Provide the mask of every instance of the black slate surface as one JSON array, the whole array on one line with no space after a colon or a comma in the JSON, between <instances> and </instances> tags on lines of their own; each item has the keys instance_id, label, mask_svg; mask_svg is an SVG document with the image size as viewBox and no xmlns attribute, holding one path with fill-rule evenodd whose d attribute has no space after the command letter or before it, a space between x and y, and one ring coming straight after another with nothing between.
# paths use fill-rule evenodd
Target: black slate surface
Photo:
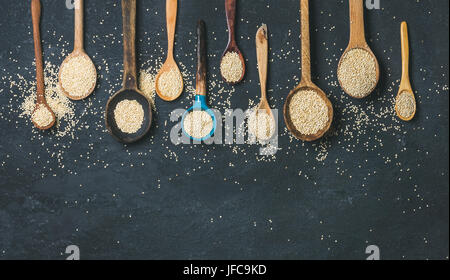
<instances>
[{"instance_id":1,"label":"black slate surface","mask_svg":"<svg viewBox=\"0 0 450 280\"><path fill-rule=\"evenodd\" d=\"M336 63L348 41L348 1L311 1L312 68L314 80L329 96L336 109L334 133L320 142L327 147L327 158L322 162L316 160L320 144L302 143L287 137L281 113L284 98L297 83L300 73L299 46L299 0L238 1L238 42L248 62L246 79L232 94L229 86L211 86L211 90L226 89L211 100L210 106L223 111L228 98L232 108L247 108L249 99L257 100L259 93L254 37L258 26L263 22L269 25L271 54L269 85L272 105L280 110L280 152L269 162L257 160L258 146L246 146L236 154L230 145L174 146L167 137L171 127L168 115L174 108L187 108L191 98L187 94L172 104L156 99L157 112L151 136L136 145L124 146L114 141L105 131L102 111L110 94L120 89L122 53L120 1L85 1L86 50L101 69L98 88L90 100L75 103L76 114L83 114L83 126L74 131L75 137L57 137L52 133L37 133L27 118L19 118L19 108L25 96L10 83L19 80L18 74L31 82L34 78L34 58L29 1L3 1L4 15L0 21L0 65L3 75L0 84L0 259L65 259L64 249L72 243L80 247L82 259L366 259L365 249L369 245L378 245L383 259L448 259L449 199L448 150L448 71L449 51L448 0L394 1L381 0L381 10L365 10L367 38L380 63L382 74L379 88L369 98L361 101L350 100L335 84ZM209 82L218 81L218 60L227 42L223 0L181 0L179 5L176 54L191 76L195 73L195 25L198 18L204 18L208 28ZM348 103L361 109L369 104L379 110L396 94L401 73L399 29L401 20L408 20L410 31L412 84L418 95L419 109L416 119L407 125L390 116L380 121L388 131L380 131L379 121L369 119L364 126L368 131L353 138L341 132L356 121L346 109ZM159 0L138 0L139 65L145 68L157 58L165 56L165 4ZM72 43L73 12L65 7L64 1L42 0L43 14L41 27L45 60L59 66L62 60L60 39ZM105 60L109 66L109 73L105 69Z\"/></svg>"}]
</instances>

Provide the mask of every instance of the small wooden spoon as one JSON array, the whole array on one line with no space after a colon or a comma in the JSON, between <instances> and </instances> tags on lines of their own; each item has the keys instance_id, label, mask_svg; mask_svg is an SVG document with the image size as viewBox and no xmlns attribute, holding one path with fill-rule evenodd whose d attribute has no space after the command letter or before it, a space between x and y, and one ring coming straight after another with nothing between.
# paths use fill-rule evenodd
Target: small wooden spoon
<instances>
[{"instance_id":1,"label":"small wooden spoon","mask_svg":"<svg viewBox=\"0 0 450 280\"><path fill-rule=\"evenodd\" d=\"M284 117L286 125L290 132L297 138L304 141L314 141L322 137L329 129L333 120L333 107L330 101L324 92L312 82L311 77L310 47L309 13L309 0L301 0L301 28L302 50L302 75L300 84L290 92L286 100L284 108ZM311 90L316 92L323 100L326 104L328 109L328 122L322 129L315 134L311 135L304 135L297 130L290 117L290 103L295 94L300 91L304 91L305 90Z\"/></svg>"},{"instance_id":2,"label":"small wooden spoon","mask_svg":"<svg viewBox=\"0 0 450 280\"><path fill-rule=\"evenodd\" d=\"M135 39L136 31L135 27L136 21L136 0L122 0L123 31L124 59L123 88L120 90L109 99L107 104L105 113L106 125L109 132L117 141L124 143L132 143L138 141L146 135L150 129L152 120L152 114L151 103L145 95L137 88L136 67ZM142 126L136 133L130 134L125 133L120 130L116 123L114 115L114 111L118 103L124 100L135 100L141 105L144 111L144 118Z\"/></svg>"},{"instance_id":3,"label":"small wooden spoon","mask_svg":"<svg viewBox=\"0 0 450 280\"><path fill-rule=\"evenodd\" d=\"M175 30L176 26L178 0L166 0L166 17L167 25L168 43L168 47L167 58L156 78L155 85L156 91L159 97L165 101L172 101L178 98L182 94L184 85L182 75L176 62L173 55L174 47ZM161 89L159 87L159 80L162 74L170 72L174 68L178 74L181 78L182 85L179 91L176 95L172 96L165 96Z\"/></svg>"},{"instance_id":4,"label":"small wooden spoon","mask_svg":"<svg viewBox=\"0 0 450 280\"><path fill-rule=\"evenodd\" d=\"M376 82L369 94L375 89L379 81L380 74L378 61L376 57L370 48L366 41L365 35L364 16L364 11L363 0L349 0L350 20L350 38L349 43L341 58L339 62L338 69L340 68L343 59L348 52L354 49L361 49L366 51L372 56L376 63ZM349 94L342 85L342 83L339 79L340 87L350 96L355 98L362 99L368 95L359 97Z\"/></svg>"},{"instance_id":5,"label":"small wooden spoon","mask_svg":"<svg viewBox=\"0 0 450 280\"><path fill-rule=\"evenodd\" d=\"M83 22L84 16L84 0L75 0L78 1L75 6L75 28L74 35L75 33L74 44L74 49L72 53L68 55L61 65L59 73L59 84L63 92L69 99L74 100L81 100L91 95L94 90L96 86L96 81L85 95L79 96L74 96L63 87L61 80L61 71L66 63L67 63L72 59L78 57L83 57L89 61L97 79L97 72L95 66L90 58L86 53L84 49L84 26Z\"/></svg>"},{"instance_id":6,"label":"small wooden spoon","mask_svg":"<svg viewBox=\"0 0 450 280\"><path fill-rule=\"evenodd\" d=\"M402 56L402 77L399 89L397 96L397 100L402 92L406 92L411 95L414 100L415 105L416 104L416 100L414 95L410 81L409 70L409 47L408 28L406 22L401 22L401 34ZM416 105L413 113L409 117L405 118L400 114L397 105L397 101L395 108L397 115L401 120L405 121L409 121L413 119L416 113Z\"/></svg>"},{"instance_id":7,"label":"small wooden spoon","mask_svg":"<svg viewBox=\"0 0 450 280\"><path fill-rule=\"evenodd\" d=\"M245 61L242 53L238 47L236 42L235 35L235 28L236 6L236 0L225 0L225 4L226 14L229 36L228 44L222 56L222 60L225 55L230 52L234 52L238 54L243 68L242 74L239 80L235 82L231 82L226 80L221 73L223 80L230 85L234 85L240 83L243 79L245 75Z\"/></svg>"},{"instance_id":8,"label":"small wooden spoon","mask_svg":"<svg viewBox=\"0 0 450 280\"><path fill-rule=\"evenodd\" d=\"M270 117L274 120L273 113L269 105L267 98L267 83L268 61L268 36L267 25L263 24L258 30L256 36L256 45L258 66L259 74L261 89L261 99L259 104L257 107L257 112L260 112L260 110L265 110Z\"/></svg>"},{"instance_id":9,"label":"small wooden spoon","mask_svg":"<svg viewBox=\"0 0 450 280\"><path fill-rule=\"evenodd\" d=\"M55 114L52 110L48 105L45 98L44 74L43 63L43 59L41 42L40 33L40 29L41 5L40 0L32 0L31 5L32 16L33 30L34 44L36 63L36 73L37 93L36 106L33 112L32 116L40 106L45 106L52 115L52 120L50 124L44 127L43 127L38 124L32 119L33 124L39 129L44 130L51 128L55 124L56 120Z\"/></svg>"}]
</instances>

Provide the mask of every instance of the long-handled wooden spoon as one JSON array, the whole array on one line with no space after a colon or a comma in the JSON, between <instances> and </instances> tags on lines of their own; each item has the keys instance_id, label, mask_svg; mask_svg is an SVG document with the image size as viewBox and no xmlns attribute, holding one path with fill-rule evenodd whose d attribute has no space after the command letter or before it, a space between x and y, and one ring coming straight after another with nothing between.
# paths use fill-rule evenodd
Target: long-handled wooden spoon
<instances>
[{"instance_id":1,"label":"long-handled wooden spoon","mask_svg":"<svg viewBox=\"0 0 450 280\"><path fill-rule=\"evenodd\" d=\"M236 0L225 0L225 4L227 23L228 28L229 36L228 44L222 56L221 65L224 58L228 53L237 53L242 66L242 70L241 75L239 79L234 81L230 81L225 78L221 69L221 74L224 81L232 85L240 83L243 79L245 75L245 61L242 53L238 47L236 42L235 35L235 28L236 6Z\"/></svg>"},{"instance_id":2,"label":"long-handled wooden spoon","mask_svg":"<svg viewBox=\"0 0 450 280\"><path fill-rule=\"evenodd\" d=\"M284 108L284 117L287 127L292 134L297 138L304 141L313 141L322 137L330 128L333 118L333 108L331 103L324 92L312 82L311 75L310 48L309 11L309 0L300 0L301 8L301 28L302 62L302 75L300 84L290 92L286 100ZM325 126L316 133L311 135L304 135L297 130L291 118L290 111L290 106L292 98L300 91L313 91L319 95L321 99L325 102L328 110L328 120Z\"/></svg>"},{"instance_id":3,"label":"long-handled wooden spoon","mask_svg":"<svg viewBox=\"0 0 450 280\"><path fill-rule=\"evenodd\" d=\"M413 119L416 113L416 100L412 88L410 81L409 70L409 44L408 27L406 22L401 22L401 37L402 59L402 77L399 89L396 100L396 104L395 108L397 115L401 120L405 121L409 121ZM408 116L404 116L400 113L399 106L399 98L401 94L407 94L412 98L409 100L413 101L414 108L412 113Z\"/></svg>"},{"instance_id":4,"label":"long-handled wooden spoon","mask_svg":"<svg viewBox=\"0 0 450 280\"><path fill-rule=\"evenodd\" d=\"M60 67L59 76L59 83L61 87L63 93L69 98L73 100L81 100L91 95L95 88L97 79L97 74L95 66L90 58L86 53L84 49L84 0L76 0L75 10L74 49L72 53L66 57ZM76 93L72 90L71 93L68 87L61 78L62 71L66 65L67 66L70 61L77 58L81 58L85 60L89 65L91 69L88 73L92 73L92 80L91 84L83 85L87 87L82 94ZM83 69L76 69L70 71L83 71ZM86 83L90 81L81 81L80 84ZM79 76L82 77L84 73L79 73ZM74 82L73 80L70 82Z\"/></svg>"},{"instance_id":5,"label":"long-handled wooden spoon","mask_svg":"<svg viewBox=\"0 0 450 280\"><path fill-rule=\"evenodd\" d=\"M259 75L260 79L261 93L261 99L259 104L256 110L265 110L273 119L273 115L267 99L267 81L268 59L268 34L267 27L264 23L258 30L256 36L256 44L258 67Z\"/></svg>"},{"instance_id":6,"label":"long-handled wooden spoon","mask_svg":"<svg viewBox=\"0 0 450 280\"><path fill-rule=\"evenodd\" d=\"M135 38L136 32L135 26L136 22L136 0L122 0L123 31L124 59L123 88L111 97L107 103L105 115L107 128L110 134L118 141L124 143L132 143L138 141L146 135L150 129L152 120L152 116L151 103L143 93L137 88L136 67ZM117 125L114 114L114 111L118 103L125 100L137 101L142 107L144 111L144 119L141 127L137 132L130 134L122 132Z\"/></svg>"},{"instance_id":7,"label":"long-handled wooden spoon","mask_svg":"<svg viewBox=\"0 0 450 280\"><path fill-rule=\"evenodd\" d=\"M363 0L349 0L350 24L350 38L349 43L341 58L339 62L338 69L338 79L341 87L346 93L352 97L360 99L365 97L372 93L376 87L378 83L380 74L378 61L374 54L367 43L365 36L364 17L364 11ZM342 64L344 59L349 52L358 49L366 51L374 60L375 64L376 77L376 81L372 87L368 90L362 94L357 95L349 91L344 85L341 79L339 79L339 70ZM353 76L357 74L352 72ZM361 81L356 81L357 83L361 83Z\"/></svg>"},{"instance_id":8,"label":"long-handled wooden spoon","mask_svg":"<svg viewBox=\"0 0 450 280\"><path fill-rule=\"evenodd\" d=\"M174 47L175 30L176 26L178 0L166 0L166 18L167 24L168 46L167 58L165 62L159 72L156 78L155 85L156 91L159 97L166 101L172 101L178 98L182 94L184 85L182 75L176 62L173 55ZM179 92L169 93L165 92L165 90L160 88L160 79L162 75L170 73L170 71L175 71L179 77L178 81L182 84L178 91ZM178 82L176 81L167 81L170 82Z\"/></svg>"},{"instance_id":9,"label":"long-handled wooden spoon","mask_svg":"<svg viewBox=\"0 0 450 280\"><path fill-rule=\"evenodd\" d=\"M39 124L32 118L33 123L37 128L42 130L46 130L50 128L55 124L56 118L54 113L48 105L45 98L44 72L43 63L43 58L41 42L40 33L40 28L41 6L40 0L32 0L31 5L32 18L33 28L34 46L36 62L36 75L37 93L36 106L33 112L32 116L34 116L41 106L44 106L49 113L51 113L51 121L46 121L49 123L43 126Z\"/></svg>"},{"instance_id":10,"label":"long-handled wooden spoon","mask_svg":"<svg viewBox=\"0 0 450 280\"><path fill-rule=\"evenodd\" d=\"M268 61L268 34L267 25L263 24L258 30L256 36L256 44L258 67L260 81L261 93L261 97L259 105L256 108L255 114L257 119L260 117L257 115L264 112L270 117L270 121L275 122L274 116L267 99L267 83ZM264 135L264 139L259 140L265 140L271 137L273 135ZM257 124L255 129L261 129ZM273 130L268 132L273 134ZM267 130L263 128L265 132ZM260 134L257 132L258 136Z\"/></svg>"}]
</instances>

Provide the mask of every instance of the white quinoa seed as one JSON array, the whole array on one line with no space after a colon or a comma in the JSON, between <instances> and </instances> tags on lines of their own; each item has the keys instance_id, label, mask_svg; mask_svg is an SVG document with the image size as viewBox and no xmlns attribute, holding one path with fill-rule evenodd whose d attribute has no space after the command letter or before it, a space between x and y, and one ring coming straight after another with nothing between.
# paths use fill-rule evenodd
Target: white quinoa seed
<instances>
[{"instance_id":1,"label":"white quinoa seed","mask_svg":"<svg viewBox=\"0 0 450 280\"><path fill-rule=\"evenodd\" d=\"M142 70L140 71L139 82L139 87L144 94L150 101L153 108L154 110L155 108L155 84L156 76L155 74L151 74L149 70Z\"/></svg>"},{"instance_id":2,"label":"white quinoa seed","mask_svg":"<svg viewBox=\"0 0 450 280\"><path fill-rule=\"evenodd\" d=\"M213 127L213 120L211 116L205 111L199 110L194 110L188 114L185 118L183 123L185 131L187 134L194 138L200 139L205 137L212 131Z\"/></svg>"},{"instance_id":3,"label":"white quinoa seed","mask_svg":"<svg viewBox=\"0 0 450 280\"><path fill-rule=\"evenodd\" d=\"M32 118L33 122L37 124L38 126L42 127L46 127L52 123L53 119L53 115L52 113L45 105L39 104L34 112L33 111Z\"/></svg>"},{"instance_id":4,"label":"white quinoa seed","mask_svg":"<svg viewBox=\"0 0 450 280\"><path fill-rule=\"evenodd\" d=\"M114 110L114 118L117 125L120 130L125 133L132 134L137 132L142 126L144 119L144 110L141 104L140 104L135 100L121 100L116 106Z\"/></svg>"},{"instance_id":5,"label":"white quinoa seed","mask_svg":"<svg viewBox=\"0 0 450 280\"><path fill-rule=\"evenodd\" d=\"M80 55L69 58L62 66L60 76L61 84L64 89L70 96L77 97L82 97L88 95L95 84L97 79L95 67L90 59L83 55Z\"/></svg>"},{"instance_id":6,"label":"white quinoa seed","mask_svg":"<svg viewBox=\"0 0 450 280\"><path fill-rule=\"evenodd\" d=\"M170 71L163 72L159 78L158 81L158 87L162 94L163 95L169 98L172 98L178 95L182 89L183 85L183 82L181 74L176 68L171 68Z\"/></svg>"},{"instance_id":7,"label":"white quinoa seed","mask_svg":"<svg viewBox=\"0 0 450 280\"><path fill-rule=\"evenodd\" d=\"M236 52L228 52L223 56L220 67L221 73L225 80L232 83L238 82L241 78L244 70L239 54Z\"/></svg>"},{"instance_id":8,"label":"white quinoa seed","mask_svg":"<svg viewBox=\"0 0 450 280\"><path fill-rule=\"evenodd\" d=\"M294 94L290 102L289 107L289 112L290 118L297 131L304 135L313 135L317 133L324 128L327 124L329 120L328 113L328 108L325 102L315 91L311 90L301 90Z\"/></svg>"},{"instance_id":9,"label":"white quinoa seed","mask_svg":"<svg viewBox=\"0 0 450 280\"><path fill-rule=\"evenodd\" d=\"M254 109L250 115L248 122L248 128L250 133L255 136L258 140L262 141L266 141L270 139L273 135L275 131L275 123L274 118L270 115L264 110L258 110Z\"/></svg>"},{"instance_id":10,"label":"white quinoa seed","mask_svg":"<svg viewBox=\"0 0 450 280\"><path fill-rule=\"evenodd\" d=\"M396 105L397 111L400 115L401 116L406 119L411 117L414 113L416 109L416 105L415 100L411 93L406 91L402 91L398 96L396 101Z\"/></svg>"},{"instance_id":11,"label":"white quinoa seed","mask_svg":"<svg viewBox=\"0 0 450 280\"><path fill-rule=\"evenodd\" d=\"M347 52L342 59L338 69L338 78L344 90L353 97L362 98L368 96L374 88L377 82L376 62L373 56L367 51L359 48L355 48Z\"/></svg>"}]
</instances>

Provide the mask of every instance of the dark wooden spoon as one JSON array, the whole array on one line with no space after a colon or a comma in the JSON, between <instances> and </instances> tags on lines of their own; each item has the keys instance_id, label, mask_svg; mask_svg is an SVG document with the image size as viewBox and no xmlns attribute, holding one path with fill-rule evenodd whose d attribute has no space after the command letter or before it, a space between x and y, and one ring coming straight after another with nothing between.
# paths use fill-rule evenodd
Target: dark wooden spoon
<instances>
[{"instance_id":1,"label":"dark wooden spoon","mask_svg":"<svg viewBox=\"0 0 450 280\"><path fill-rule=\"evenodd\" d=\"M235 82L231 82L226 80L221 73L223 80L229 84L234 85L240 83L243 79L245 75L245 61L242 53L238 47L236 42L235 35L235 28L236 6L236 0L225 0L225 4L226 14L229 36L228 44L222 56L221 63L223 58L226 54L230 52L234 52L238 54L243 68L242 74L239 80Z\"/></svg>"},{"instance_id":2,"label":"dark wooden spoon","mask_svg":"<svg viewBox=\"0 0 450 280\"><path fill-rule=\"evenodd\" d=\"M146 135L150 129L152 120L152 116L151 103L143 93L137 88L136 67L135 40L136 28L135 30L136 18L136 0L122 0L123 31L124 59L123 88L111 97L107 103L105 115L107 128L110 134L118 141L124 143L132 143L138 141ZM118 103L124 100L135 100L141 105L144 111L144 120L142 126L136 133L130 134L122 132L117 125L114 116L114 111Z\"/></svg>"},{"instance_id":3,"label":"dark wooden spoon","mask_svg":"<svg viewBox=\"0 0 450 280\"><path fill-rule=\"evenodd\" d=\"M37 128L42 130L46 130L50 128L55 124L56 120L55 114L46 102L45 94L44 75L43 62L42 45L41 47L40 28L41 6L40 0L32 0L31 4L33 31L34 44L36 64L36 79L37 93L36 106L33 112L32 116L40 106L45 106L52 115L52 119L51 123L44 127L43 127L38 124L32 119L33 123Z\"/></svg>"}]
</instances>

